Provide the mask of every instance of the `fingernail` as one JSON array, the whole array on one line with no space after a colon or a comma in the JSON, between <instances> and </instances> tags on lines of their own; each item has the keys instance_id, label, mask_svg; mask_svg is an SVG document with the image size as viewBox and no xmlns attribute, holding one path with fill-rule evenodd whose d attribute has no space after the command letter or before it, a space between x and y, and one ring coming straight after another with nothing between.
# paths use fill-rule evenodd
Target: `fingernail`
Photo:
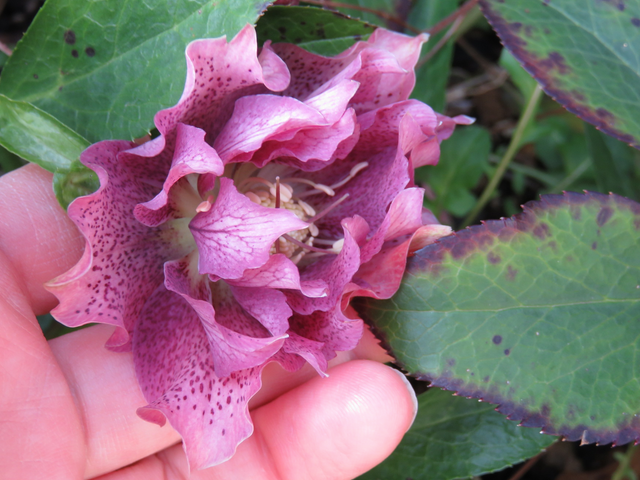
<instances>
[{"instance_id":1,"label":"fingernail","mask_svg":"<svg viewBox=\"0 0 640 480\"><path fill-rule=\"evenodd\" d=\"M396 369L393 369L394 372L399 375L406 387L409 393L412 400L413 406L413 417L409 427L413 424L417 415L418 409L418 400L413 387L410 383L405 374L400 371Z\"/></svg>"}]
</instances>

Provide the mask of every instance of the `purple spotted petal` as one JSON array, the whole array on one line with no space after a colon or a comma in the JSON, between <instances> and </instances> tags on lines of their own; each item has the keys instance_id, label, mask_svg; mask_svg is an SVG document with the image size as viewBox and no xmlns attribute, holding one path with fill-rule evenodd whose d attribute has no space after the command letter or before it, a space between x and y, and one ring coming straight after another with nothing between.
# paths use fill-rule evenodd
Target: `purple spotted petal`
<instances>
[{"instance_id":1,"label":"purple spotted petal","mask_svg":"<svg viewBox=\"0 0 640 480\"><path fill-rule=\"evenodd\" d=\"M289 73L282 61L274 55L266 54L259 59L257 55L257 43L255 30L247 24L228 44L224 36L218 39L196 40L187 46L187 75L184 92L177 105L156 114L154 121L159 131L164 135L169 135L179 122L195 126L207 132L207 140L212 143L231 115L236 100L247 95L283 90L289 84Z\"/></svg>"},{"instance_id":2,"label":"purple spotted petal","mask_svg":"<svg viewBox=\"0 0 640 480\"><path fill-rule=\"evenodd\" d=\"M197 255L191 254L183 259L166 263L165 268L165 285L167 289L178 294L188 302L199 317L211 345L216 374L221 377L227 376L232 372L261 365L274 355L282 345L285 335L271 336L266 329L238 304L228 286L221 281L209 286L209 281L206 276L198 274L196 269ZM230 316L234 321L229 322Z\"/></svg>"},{"instance_id":3,"label":"purple spotted petal","mask_svg":"<svg viewBox=\"0 0 640 480\"><path fill-rule=\"evenodd\" d=\"M245 270L262 266L268 261L270 248L277 238L286 233L304 228L308 225L288 210L267 208L256 204L237 191L232 181L226 178L221 178L220 193L209 211L198 213L189 224L190 229L200 252L199 271L203 274L210 274L225 278L233 279L241 277Z\"/></svg>"},{"instance_id":4,"label":"purple spotted petal","mask_svg":"<svg viewBox=\"0 0 640 480\"><path fill-rule=\"evenodd\" d=\"M186 180L177 186L179 191L174 192L173 198L174 202L169 202L170 191L179 180L192 173L203 174L211 173L220 176L224 171L224 167L216 151L204 141L205 133L202 129L179 123L176 129L176 143L171 168L164 182L163 188L156 197L149 201L136 206L134 213L137 220L148 226L156 226L171 218L180 218L186 216L191 212L180 211L180 205L176 205L175 200L180 199L185 204L185 197L191 198L195 208L202 200Z\"/></svg>"},{"instance_id":5,"label":"purple spotted petal","mask_svg":"<svg viewBox=\"0 0 640 480\"><path fill-rule=\"evenodd\" d=\"M316 262L304 268L301 274L302 280L324 280L328 286L328 295L318 298L309 298L299 292L291 291L287 292L289 304L294 311L300 314L307 315L317 310L326 311L334 307L339 301L345 287L360 266L360 252L357 241L350 230L350 223L355 221L347 218L343 221L344 237L344 246L338 255L327 255Z\"/></svg>"},{"instance_id":6,"label":"purple spotted petal","mask_svg":"<svg viewBox=\"0 0 640 480\"><path fill-rule=\"evenodd\" d=\"M253 428L248 411L247 403L260 387L261 366L235 372L226 377L217 376L214 369L212 351L209 341L198 317L189 304L178 294L167 291L161 286L150 298L136 323L133 336L133 352L136 375L148 405L137 410L141 418L163 426L166 417L183 438L183 444L192 469L201 469L221 463L232 456L238 444L251 435Z\"/></svg>"},{"instance_id":7,"label":"purple spotted petal","mask_svg":"<svg viewBox=\"0 0 640 480\"><path fill-rule=\"evenodd\" d=\"M119 326L107 344L114 349L125 348L135 321L147 299L162 281L162 266L164 262L185 255L183 244L169 224L156 228L150 228L139 223L133 216L134 205L153 197L157 192L153 171L149 164L150 160L125 153L135 145L128 142L106 141L93 145L81 155L82 162L97 171L101 186L93 195L76 199L69 207L68 214L86 238L86 246L82 258L74 268L48 283L47 288L59 298L60 304L52 312L58 320L70 326L77 326L96 322Z\"/></svg>"},{"instance_id":8,"label":"purple spotted petal","mask_svg":"<svg viewBox=\"0 0 640 480\"><path fill-rule=\"evenodd\" d=\"M335 357L337 351L346 351L355 348L362 335L363 323L360 319L350 319L343 314L339 304L327 312L317 311L307 315L294 315L291 320L291 330L300 336L307 339L322 343L321 353L326 361ZM319 355L312 345L306 351L305 355ZM317 359L318 365L323 363ZM303 349L302 345L297 348Z\"/></svg>"},{"instance_id":9,"label":"purple spotted petal","mask_svg":"<svg viewBox=\"0 0 640 480\"><path fill-rule=\"evenodd\" d=\"M278 290L267 288L261 288L235 287L231 286L230 289L235 299L243 310L254 318L274 336L280 336L286 333L289 325L288 320L293 313L286 300L286 296Z\"/></svg>"}]
</instances>

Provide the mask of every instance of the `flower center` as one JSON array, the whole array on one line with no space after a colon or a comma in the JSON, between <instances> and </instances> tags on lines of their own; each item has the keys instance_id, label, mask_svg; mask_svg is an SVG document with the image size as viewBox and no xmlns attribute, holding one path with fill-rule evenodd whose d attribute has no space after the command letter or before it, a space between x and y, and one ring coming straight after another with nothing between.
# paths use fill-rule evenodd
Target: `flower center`
<instances>
[{"instance_id":1,"label":"flower center","mask_svg":"<svg viewBox=\"0 0 640 480\"><path fill-rule=\"evenodd\" d=\"M348 198L348 194L337 196L335 190L345 185L361 171L368 166L368 162L361 162L352 168L349 174L344 178L330 186L316 183L308 179L294 177L281 179L278 175L272 182L260 176L252 176L256 173L260 175L262 171L252 172L250 177L238 178L243 172L237 172L234 176L238 191L245 194L252 202L268 208L283 208L289 210L302 220L310 224L307 228L290 232L280 237L271 248L270 254L281 253L285 255L297 264L304 258L307 260L328 254L338 254L343 247L344 239L331 239L321 238L319 229L314 223L337 207ZM319 212L309 203L317 195L333 197L337 199Z\"/></svg>"}]
</instances>

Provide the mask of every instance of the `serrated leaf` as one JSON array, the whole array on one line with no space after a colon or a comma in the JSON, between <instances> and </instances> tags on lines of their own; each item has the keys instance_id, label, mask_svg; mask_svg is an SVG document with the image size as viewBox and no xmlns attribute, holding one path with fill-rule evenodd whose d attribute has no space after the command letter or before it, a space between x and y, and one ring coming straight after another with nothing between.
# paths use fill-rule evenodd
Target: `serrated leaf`
<instances>
[{"instance_id":1,"label":"serrated leaf","mask_svg":"<svg viewBox=\"0 0 640 480\"><path fill-rule=\"evenodd\" d=\"M377 28L372 25L336 12L312 7L281 7L275 6L268 9L258 22L256 28L260 45L267 40L274 42L286 42L296 44L305 49L314 53L327 56L337 55L359 40L365 39Z\"/></svg>"},{"instance_id":2,"label":"serrated leaf","mask_svg":"<svg viewBox=\"0 0 640 480\"><path fill-rule=\"evenodd\" d=\"M60 122L52 116L26 102L14 101L0 94L0 144L9 151L28 161L35 163L52 172L69 170L73 163L77 161L82 151L89 146L89 142L84 138Z\"/></svg>"},{"instance_id":3,"label":"serrated leaf","mask_svg":"<svg viewBox=\"0 0 640 480\"><path fill-rule=\"evenodd\" d=\"M396 450L381 464L358 479L365 480L447 480L477 476L507 467L535 455L555 441L553 437L541 435L534 429L519 428L494 410L494 405L469 400L438 389L431 389L418 397L419 407L416 419Z\"/></svg>"},{"instance_id":4,"label":"serrated leaf","mask_svg":"<svg viewBox=\"0 0 640 480\"><path fill-rule=\"evenodd\" d=\"M114 2L75 0L47 0L4 68L0 81L0 92L14 99L28 101L49 113L91 141L116 138L129 139L140 137L148 133L155 113L176 103L183 90L186 67L184 52L187 44L196 38L217 37L225 34L230 38L247 23L253 23L270 2L263 0L160 0L152 2Z\"/></svg>"},{"instance_id":5,"label":"serrated leaf","mask_svg":"<svg viewBox=\"0 0 640 480\"><path fill-rule=\"evenodd\" d=\"M417 180L428 183L435 196L435 200L427 204L437 217L444 210L453 215L462 216L469 212L475 203L476 198L471 192L488 164L488 158L491 148L491 141L489 132L484 128L476 126L471 126L456 130L450 140L441 144L441 153L438 165L420 168L415 173Z\"/></svg>"},{"instance_id":6,"label":"serrated leaf","mask_svg":"<svg viewBox=\"0 0 640 480\"><path fill-rule=\"evenodd\" d=\"M541 84L545 91L566 108L603 131L640 149L640 58L637 54L640 50L640 3L631 1L589 0L480 0L481 8L507 48Z\"/></svg>"},{"instance_id":7,"label":"serrated leaf","mask_svg":"<svg viewBox=\"0 0 640 480\"><path fill-rule=\"evenodd\" d=\"M640 204L615 195L571 194L551 195L526 205L524 212L510 219L487 222L445 238L419 251L409 262L403 284L393 299L383 302L365 301L358 309L371 322L401 364L410 372L431 381L433 385L500 405L498 410L525 426L541 427L545 433L562 435L569 440L620 444L640 439L640 261Z\"/></svg>"}]
</instances>

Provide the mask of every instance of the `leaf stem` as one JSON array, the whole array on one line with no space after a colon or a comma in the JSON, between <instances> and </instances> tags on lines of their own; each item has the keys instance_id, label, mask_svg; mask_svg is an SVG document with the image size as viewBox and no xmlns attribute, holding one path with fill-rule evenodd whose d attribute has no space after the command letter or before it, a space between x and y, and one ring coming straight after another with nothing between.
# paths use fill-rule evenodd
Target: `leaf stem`
<instances>
[{"instance_id":1,"label":"leaf stem","mask_svg":"<svg viewBox=\"0 0 640 480\"><path fill-rule=\"evenodd\" d=\"M489 183L485 188L480 198L472 210L463 222L462 227L468 226L489 201L499 183L513 158L521 146L520 144L526 128L533 118L543 91L538 83L532 92L528 100L524 111L518 122L517 126L506 151Z\"/></svg>"}]
</instances>

